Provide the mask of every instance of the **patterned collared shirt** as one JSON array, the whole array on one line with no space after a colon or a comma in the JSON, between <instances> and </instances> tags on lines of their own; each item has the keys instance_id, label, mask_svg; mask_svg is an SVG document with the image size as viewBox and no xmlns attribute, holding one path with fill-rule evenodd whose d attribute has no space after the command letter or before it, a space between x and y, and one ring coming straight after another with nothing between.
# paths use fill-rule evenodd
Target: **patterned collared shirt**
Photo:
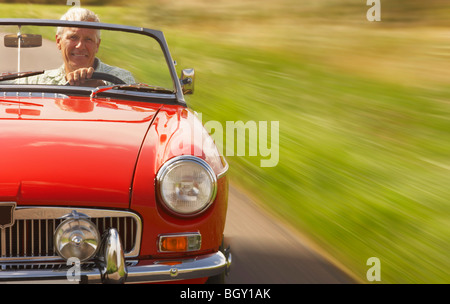
<instances>
[{"instance_id":1,"label":"patterned collared shirt","mask_svg":"<svg viewBox=\"0 0 450 304\"><path fill-rule=\"evenodd\" d=\"M62 66L56 69L46 71L42 74L38 75L15 80L14 83L21 84L31 84L64 85L68 84L66 78L65 68L63 64ZM95 72L105 73L116 76L122 80L127 84L135 84L135 79L129 71L116 67L108 65L102 62L96 57L95 68Z\"/></svg>"}]
</instances>

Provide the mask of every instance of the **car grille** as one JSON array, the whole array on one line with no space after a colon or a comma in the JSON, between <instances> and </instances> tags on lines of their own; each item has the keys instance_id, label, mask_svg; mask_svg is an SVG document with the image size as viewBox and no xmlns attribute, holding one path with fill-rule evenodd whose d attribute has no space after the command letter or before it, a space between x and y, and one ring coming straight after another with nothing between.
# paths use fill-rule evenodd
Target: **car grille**
<instances>
[{"instance_id":1,"label":"car grille","mask_svg":"<svg viewBox=\"0 0 450 304\"><path fill-rule=\"evenodd\" d=\"M126 257L138 256L141 233L141 222L139 217L134 213L123 211L102 210L98 209L43 207L32 207L25 208L17 207L14 213L15 221L14 225L6 228L0 229L0 262L8 261L50 260L59 258L55 252L53 239L54 233L60 223L64 221L63 216L69 214L74 210L85 215L89 216L91 221L97 226L101 235L110 228L115 228L119 233L124 251Z\"/></svg>"}]
</instances>

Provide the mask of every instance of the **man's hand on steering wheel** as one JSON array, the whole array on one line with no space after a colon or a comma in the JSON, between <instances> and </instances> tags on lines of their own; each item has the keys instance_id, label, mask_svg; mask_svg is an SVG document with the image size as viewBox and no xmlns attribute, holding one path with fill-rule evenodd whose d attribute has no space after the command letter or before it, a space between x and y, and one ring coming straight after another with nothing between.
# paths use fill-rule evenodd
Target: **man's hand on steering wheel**
<instances>
[{"instance_id":1,"label":"man's hand on steering wheel","mask_svg":"<svg viewBox=\"0 0 450 304\"><path fill-rule=\"evenodd\" d=\"M78 86L80 85L96 87L105 85L105 84L102 80L96 79L91 79L92 76L94 72L94 68L92 67L88 67L90 68L81 68L69 73L66 75L66 79L70 85L74 85Z\"/></svg>"},{"instance_id":2,"label":"man's hand on steering wheel","mask_svg":"<svg viewBox=\"0 0 450 304\"><path fill-rule=\"evenodd\" d=\"M94 87L102 86L106 85L105 81L115 84L125 84L125 82L121 79L116 76L107 73L97 72L91 67L87 68L81 68L67 74L65 79L68 81L68 85L74 85L78 86L81 85L85 86Z\"/></svg>"}]
</instances>

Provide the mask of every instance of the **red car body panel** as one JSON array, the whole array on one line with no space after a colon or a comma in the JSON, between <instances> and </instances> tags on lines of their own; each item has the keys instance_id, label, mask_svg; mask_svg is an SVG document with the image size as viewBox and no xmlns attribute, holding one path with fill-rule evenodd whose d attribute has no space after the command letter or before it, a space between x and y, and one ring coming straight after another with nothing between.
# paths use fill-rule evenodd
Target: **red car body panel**
<instances>
[{"instance_id":1,"label":"red car body panel","mask_svg":"<svg viewBox=\"0 0 450 304\"><path fill-rule=\"evenodd\" d=\"M159 106L128 103L99 101L92 102L89 98L56 99L9 98L0 100L0 140L2 152L0 182L0 201L16 201L18 205L56 205L128 208L130 187L137 156L144 136ZM31 116L27 111L33 111Z\"/></svg>"},{"instance_id":2,"label":"red car body panel","mask_svg":"<svg viewBox=\"0 0 450 304\"><path fill-rule=\"evenodd\" d=\"M173 157L180 155L195 155L206 160L218 175L226 170L218 152L211 139L204 129L200 129L201 123L192 112L183 107L177 106L164 106L157 115L147 134L137 165L133 185L133 191L131 203L131 208L141 214L145 214L143 226L145 243L141 244L141 254L151 254L157 251L157 240L159 234L187 232L200 232L202 236L202 251L217 251L222 241L227 207L228 183L226 176L218 179L218 189L215 201L207 211L198 216L191 218L180 218L166 211L155 199L155 177L158 170L164 162ZM166 253L162 256L171 256ZM202 132L198 135L197 130Z\"/></svg>"}]
</instances>

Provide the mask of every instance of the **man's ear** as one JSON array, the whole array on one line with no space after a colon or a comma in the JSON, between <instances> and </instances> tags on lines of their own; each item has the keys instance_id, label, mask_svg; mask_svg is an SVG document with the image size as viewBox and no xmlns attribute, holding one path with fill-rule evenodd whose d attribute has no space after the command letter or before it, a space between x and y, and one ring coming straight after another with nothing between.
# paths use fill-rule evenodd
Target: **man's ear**
<instances>
[{"instance_id":1,"label":"man's ear","mask_svg":"<svg viewBox=\"0 0 450 304\"><path fill-rule=\"evenodd\" d=\"M100 44L101 43L101 39L98 39L97 46L96 54L99 50Z\"/></svg>"},{"instance_id":2,"label":"man's ear","mask_svg":"<svg viewBox=\"0 0 450 304\"><path fill-rule=\"evenodd\" d=\"M59 35L58 36L57 34L55 38L58 49L61 50L61 46L60 43L61 39Z\"/></svg>"}]
</instances>

